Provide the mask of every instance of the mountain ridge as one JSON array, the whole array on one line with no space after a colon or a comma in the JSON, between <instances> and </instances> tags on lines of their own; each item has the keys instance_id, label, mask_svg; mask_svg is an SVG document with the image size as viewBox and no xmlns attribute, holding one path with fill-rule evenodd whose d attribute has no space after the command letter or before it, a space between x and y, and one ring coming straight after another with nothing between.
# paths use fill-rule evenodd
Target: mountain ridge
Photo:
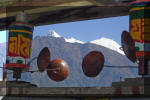
<instances>
[{"instance_id":1,"label":"mountain ridge","mask_svg":"<svg viewBox=\"0 0 150 100\"><path fill-rule=\"evenodd\" d=\"M108 38L102 37L100 38L89 42L90 43L91 43L102 46L106 47L110 49L118 52L123 55L125 55L123 51L121 50L120 49L121 46L116 42L113 40ZM71 43L79 43L83 44L88 43L88 42L84 42L80 40L78 40L73 37L69 38L64 38L65 41ZM46 35L58 38L62 38L61 37L58 33L53 30L50 30L48 34Z\"/></svg>"},{"instance_id":2,"label":"mountain ridge","mask_svg":"<svg viewBox=\"0 0 150 100\"><path fill-rule=\"evenodd\" d=\"M43 73L39 73L27 74L23 75L22 80L32 82L30 83L36 84L40 87L82 87L101 86L110 86L112 81L119 81L120 77L124 78L131 77L136 77L137 75L137 70L135 69L126 68L122 69L116 68L106 68L104 67L102 71L97 77L93 78L86 77L83 73L81 65L83 58L88 52L95 50L100 51L104 54L105 60L105 65L123 66L124 65L128 66L132 65L131 66L135 65L124 56L115 51L109 49L102 46L90 43L81 44L79 43L69 43L64 40L64 38L59 38L43 36L38 36L33 40L31 57L33 58L37 56L42 49L43 48L46 46L48 47L51 52L51 60L56 58L60 58L64 60L68 63L70 69L70 73L68 78L67 79L63 81L58 83L53 81L49 79L46 73L46 71ZM33 66L29 69L32 70L37 70L37 66L36 61L30 65Z\"/></svg>"},{"instance_id":3,"label":"mountain ridge","mask_svg":"<svg viewBox=\"0 0 150 100\"><path fill-rule=\"evenodd\" d=\"M113 50L107 48L103 46L98 45L91 43L83 43L85 44L77 43L72 43L66 42L64 38L60 37L44 36L37 36L33 39L32 44L32 48L31 59L38 56L39 52L45 47L48 47L51 53L51 60L56 58L60 58L64 60L68 63L70 71L69 76L66 80L63 81L58 83L53 81L48 78L46 71L45 71L42 73L37 72L33 73L24 73L21 79L22 81L26 81L37 85L40 87L86 87L105 86L110 86L112 81L120 81L120 77L124 78L131 77L137 77L137 69L126 68L122 69L116 68L108 68L104 67L102 71L97 77L91 78L85 76L82 70L81 64L82 64L83 57L89 52L95 50L100 51L104 54L105 60L105 65L124 66L122 65L129 66L135 66L135 64L128 60L126 56L119 53ZM36 60L31 64L30 69L31 70L37 70L37 62ZM8 76L8 80L12 80L12 74Z\"/></svg>"}]
</instances>

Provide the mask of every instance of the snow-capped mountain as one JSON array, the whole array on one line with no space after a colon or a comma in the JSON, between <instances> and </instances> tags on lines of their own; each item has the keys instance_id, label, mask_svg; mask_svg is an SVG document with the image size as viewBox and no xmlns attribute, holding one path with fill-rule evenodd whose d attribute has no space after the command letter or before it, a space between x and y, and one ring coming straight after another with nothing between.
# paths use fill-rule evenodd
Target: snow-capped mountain
<instances>
[{"instance_id":1,"label":"snow-capped mountain","mask_svg":"<svg viewBox=\"0 0 150 100\"><path fill-rule=\"evenodd\" d=\"M58 38L62 37L61 36L53 30L49 30L48 34L46 35Z\"/></svg>"},{"instance_id":2,"label":"snow-capped mountain","mask_svg":"<svg viewBox=\"0 0 150 100\"><path fill-rule=\"evenodd\" d=\"M91 41L90 43L91 43L103 46L112 50L119 52L119 53L124 55L124 52L121 50L120 49L121 46L116 42L114 40L107 38L102 37L102 38L95 40Z\"/></svg>"},{"instance_id":3,"label":"snow-capped mountain","mask_svg":"<svg viewBox=\"0 0 150 100\"><path fill-rule=\"evenodd\" d=\"M103 54L105 58L105 65L124 66L122 65L133 66L135 65L125 57L127 56L122 55L117 52L102 46L91 43L83 43L85 44L77 43L66 43L65 38L58 34L57 33L57 37L56 38L54 32L51 31L51 36L37 36L33 39L32 44L32 48L31 59L38 56L43 47L48 47L51 53L51 59L59 58L65 60L68 64L70 73L67 79L62 82L56 83L58 82L55 82L50 79L49 78L46 71L42 73L37 72L35 73L24 73L21 78L22 81L25 81L30 82L39 86L40 87L84 87L103 86L110 86L111 84L111 82L119 80L120 77L124 78L131 77L131 78L137 76L137 74L136 70L131 70L133 69L127 68L126 70L111 68L104 68L100 75L92 79L85 76L82 70L82 65L83 57L91 51L96 50L100 50ZM37 61L35 61L31 63L30 71L38 70L37 63ZM7 80L13 80L12 77L13 77L12 74L10 75L8 75ZM59 35L59 39L58 36L58 35Z\"/></svg>"},{"instance_id":4,"label":"snow-capped mountain","mask_svg":"<svg viewBox=\"0 0 150 100\"><path fill-rule=\"evenodd\" d=\"M70 38L64 38L65 41L71 43L78 43L83 44L85 43L72 37ZM58 38L62 37L58 34L58 33L53 30L50 30L47 35L50 36Z\"/></svg>"},{"instance_id":5,"label":"snow-capped mountain","mask_svg":"<svg viewBox=\"0 0 150 100\"><path fill-rule=\"evenodd\" d=\"M72 37L70 38L65 38L65 41L71 43L77 43L84 44L86 42L83 42Z\"/></svg>"},{"instance_id":6,"label":"snow-capped mountain","mask_svg":"<svg viewBox=\"0 0 150 100\"><path fill-rule=\"evenodd\" d=\"M42 37L38 36L33 40L31 58L37 57L39 54L42 48L47 47L48 47L51 53L51 59L59 58L65 60L68 64L70 73L67 79L62 82L57 83L51 80L47 75L46 71L42 73L32 73L34 74L24 73L27 75L23 75L22 78L23 81L27 81L33 83L31 84L36 84L41 87L77 87L104 86L110 86L112 81L116 81L119 80L120 77L126 78L127 77L135 77L136 75L136 73L130 69L129 68L125 70L112 68L104 68L101 74L94 78L89 78L85 76L82 70L82 65L83 57L88 53L91 51L95 50L99 51L100 50L103 54L105 58L105 65L123 66L124 65L134 66L134 64L125 57L127 56L122 55L117 52L102 46L90 43L83 43L85 44L77 43L66 43L66 42L63 37L59 38L44 36ZM37 63L37 61L35 61L30 65L32 66L30 70L38 70ZM12 76L9 76L11 77L7 80L11 80Z\"/></svg>"},{"instance_id":7,"label":"snow-capped mountain","mask_svg":"<svg viewBox=\"0 0 150 100\"><path fill-rule=\"evenodd\" d=\"M124 55L125 55L123 51L121 50L120 49L121 46L116 42L113 40L108 38L102 37L102 38L94 40L89 43L91 43L103 46L112 50L116 51L121 54ZM85 42L78 40L72 37L70 38L64 38L65 41L71 43L77 43L84 44ZM61 36L53 30L51 30L48 32L48 36L57 37L55 38L60 38Z\"/></svg>"}]
</instances>

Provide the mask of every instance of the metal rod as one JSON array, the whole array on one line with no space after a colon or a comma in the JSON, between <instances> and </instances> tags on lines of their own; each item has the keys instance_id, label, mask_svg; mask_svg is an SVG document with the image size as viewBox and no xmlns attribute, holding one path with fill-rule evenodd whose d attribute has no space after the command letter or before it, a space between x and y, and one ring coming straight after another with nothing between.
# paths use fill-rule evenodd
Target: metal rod
<instances>
[{"instance_id":1,"label":"metal rod","mask_svg":"<svg viewBox=\"0 0 150 100\"><path fill-rule=\"evenodd\" d=\"M29 67L31 63L39 57L35 57L31 59L27 64Z\"/></svg>"},{"instance_id":2,"label":"metal rod","mask_svg":"<svg viewBox=\"0 0 150 100\"><path fill-rule=\"evenodd\" d=\"M104 67L113 68L139 68L136 66L116 66L104 65Z\"/></svg>"},{"instance_id":3,"label":"metal rod","mask_svg":"<svg viewBox=\"0 0 150 100\"><path fill-rule=\"evenodd\" d=\"M104 65L104 67L113 68L139 68L136 66L116 66ZM59 68L55 69L46 69L49 70L58 70ZM5 67L0 67L0 68L4 68ZM34 59L36 59L35 57ZM37 71L39 71L38 69Z\"/></svg>"},{"instance_id":4,"label":"metal rod","mask_svg":"<svg viewBox=\"0 0 150 100\"><path fill-rule=\"evenodd\" d=\"M60 68L56 68L54 69L46 69L49 70L53 71L60 70ZM25 71L27 72L31 72L31 73L35 72L39 72L39 70L36 70L32 71ZM7 74L12 74L14 72L7 72ZM1 68L6 69L4 67L0 67ZM24 73L26 72L21 72Z\"/></svg>"},{"instance_id":5,"label":"metal rod","mask_svg":"<svg viewBox=\"0 0 150 100\"><path fill-rule=\"evenodd\" d=\"M51 71L55 70L53 71L57 70L60 70L60 68L57 68L53 69L46 69L49 70L53 70Z\"/></svg>"},{"instance_id":6,"label":"metal rod","mask_svg":"<svg viewBox=\"0 0 150 100\"><path fill-rule=\"evenodd\" d=\"M53 71L60 70L60 68L56 68L54 69L46 69L49 70ZM39 72L39 70L36 70L32 71L25 71L27 72L31 72L31 73L35 72ZM24 71L23 73L25 73Z\"/></svg>"}]
</instances>

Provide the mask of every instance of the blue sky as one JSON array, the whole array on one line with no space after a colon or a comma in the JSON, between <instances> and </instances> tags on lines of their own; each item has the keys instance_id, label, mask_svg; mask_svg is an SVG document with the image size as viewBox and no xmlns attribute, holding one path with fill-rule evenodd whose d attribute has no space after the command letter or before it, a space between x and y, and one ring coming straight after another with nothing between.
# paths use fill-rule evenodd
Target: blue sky
<instances>
[{"instance_id":1,"label":"blue sky","mask_svg":"<svg viewBox=\"0 0 150 100\"><path fill-rule=\"evenodd\" d=\"M90 41L103 37L109 38L114 40L119 44L121 44L121 34L123 30L129 30L129 17L127 16L123 16L119 17L116 17L100 19L92 20L83 21L73 22L57 24L41 26L37 27L35 27L34 32L34 38L37 35L46 35L48 32L48 30L54 30L60 35L63 37L68 38L73 37L79 40L86 42ZM5 42L6 42L6 31L0 31L0 43ZM0 72L1 73L1 69ZM1 77L1 74L0 75Z\"/></svg>"},{"instance_id":2,"label":"blue sky","mask_svg":"<svg viewBox=\"0 0 150 100\"><path fill-rule=\"evenodd\" d=\"M81 21L75 22L63 23L59 24L47 25L36 27L35 26L34 32L34 36L39 35L46 35L48 32L48 30L54 30L63 37L67 38L72 37L73 37L79 40L86 42L90 41L103 37L110 38L114 40L118 43L120 44L121 38L121 34L123 30L129 30L129 17L127 16L123 16L119 17L116 17L100 19L92 20ZM0 31L0 43L5 42L6 40L6 32L4 31Z\"/></svg>"},{"instance_id":3,"label":"blue sky","mask_svg":"<svg viewBox=\"0 0 150 100\"><path fill-rule=\"evenodd\" d=\"M6 31L0 31L0 43L6 42Z\"/></svg>"},{"instance_id":4,"label":"blue sky","mask_svg":"<svg viewBox=\"0 0 150 100\"><path fill-rule=\"evenodd\" d=\"M48 25L37 27L36 27L34 31L34 35L46 35L49 29L50 30L54 30L63 37L67 38L69 37L73 37L79 40L86 42L90 41L103 37L109 38L114 40L118 43L120 44L121 38L121 34L123 30L129 30L129 17L127 16L123 16L121 17L117 17L101 19L93 20L83 21L73 22L58 24Z\"/></svg>"}]
</instances>

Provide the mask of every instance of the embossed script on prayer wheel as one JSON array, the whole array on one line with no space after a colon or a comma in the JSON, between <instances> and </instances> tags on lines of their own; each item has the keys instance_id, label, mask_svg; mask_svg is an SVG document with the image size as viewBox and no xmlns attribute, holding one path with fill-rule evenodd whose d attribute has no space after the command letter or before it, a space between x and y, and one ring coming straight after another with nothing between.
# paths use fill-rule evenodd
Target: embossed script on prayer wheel
<instances>
[{"instance_id":1,"label":"embossed script on prayer wheel","mask_svg":"<svg viewBox=\"0 0 150 100\"><path fill-rule=\"evenodd\" d=\"M135 1L131 3L130 14L130 33L132 37L135 42L136 53L136 57L139 61L139 75L147 75L148 73L148 63L147 65L149 58L150 60L150 0L138 0L140 1Z\"/></svg>"},{"instance_id":2,"label":"embossed script on prayer wheel","mask_svg":"<svg viewBox=\"0 0 150 100\"><path fill-rule=\"evenodd\" d=\"M29 60L31 52L32 36L33 30L33 26L25 22L16 22L12 23L9 27L8 45L7 55L6 59L6 63L5 67L8 69L13 70L14 68L18 68L24 70L29 70L29 66L27 66L27 61Z\"/></svg>"},{"instance_id":3,"label":"embossed script on prayer wheel","mask_svg":"<svg viewBox=\"0 0 150 100\"><path fill-rule=\"evenodd\" d=\"M142 0L140 1L135 1L131 3L130 14L130 33L132 37L135 42L136 52L136 56L139 57L149 57L150 59L150 0Z\"/></svg>"}]
</instances>

